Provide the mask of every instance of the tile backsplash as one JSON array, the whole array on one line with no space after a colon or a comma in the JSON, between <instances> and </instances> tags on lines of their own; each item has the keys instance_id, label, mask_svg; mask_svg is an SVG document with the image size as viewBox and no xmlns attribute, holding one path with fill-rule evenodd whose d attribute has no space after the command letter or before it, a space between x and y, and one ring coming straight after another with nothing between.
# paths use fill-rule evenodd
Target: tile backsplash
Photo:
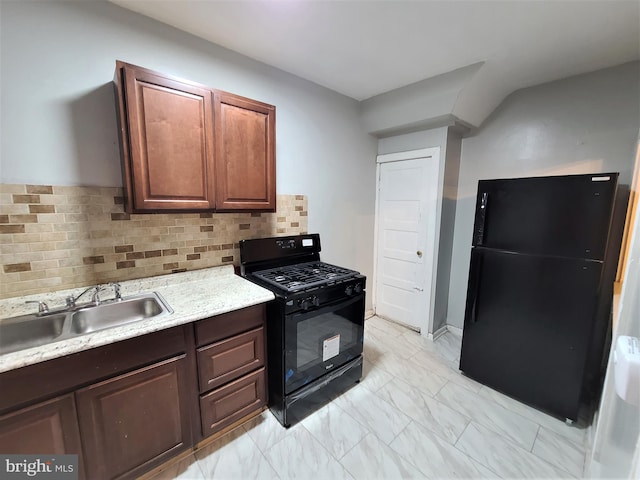
<instances>
[{"instance_id":1,"label":"tile backsplash","mask_svg":"<svg viewBox=\"0 0 640 480\"><path fill-rule=\"evenodd\" d=\"M238 241L242 239L303 233L307 232L307 198L302 195L278 195L276 213L194 213L128 214L124 212L122 189L113 187L75 187L15 184L0 184L0 298L32 294L109 282L126 280L229 264L239 265Z\"/></svg>"}]
</instances>

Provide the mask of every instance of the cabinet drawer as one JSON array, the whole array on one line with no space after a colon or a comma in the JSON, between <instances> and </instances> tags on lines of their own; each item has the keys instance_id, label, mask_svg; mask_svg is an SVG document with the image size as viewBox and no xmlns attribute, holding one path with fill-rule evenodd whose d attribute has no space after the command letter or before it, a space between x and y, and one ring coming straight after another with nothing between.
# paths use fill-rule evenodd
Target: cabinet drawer
<instances>
[{"instance_id":1,"label":"cabinet drawer","mask_svg":"<svg viewBox=\"0 0 640 480\"><path fill-rule=\"evenodd\" d=\"M263 366L258 370L205 395L200 398L202 433L206 437L237 421L250 413L264 406L266 402L265 377L265 370Z\"/></svg>"},{"instance_id":2,"label":"cabinet drawer","mask_svg":"<svg viewBox=\"0 0 640 480\"><path fill-rule=\"evenodd\" d=\"M197 346L203 346L232 336L263 325L265 317L265 304L260 304L220 315L200 321L195 324L196 338Z\"/></svg>"},{"instance_id":3,"label":"cabinet drawer","mask_svg":"<svg viewBox=\"0 0 640 480\"><path fill-rule=\"evenodd\" d=\"M261 327L230 338L206 347L198 349L197 356L200 392L203 393L252 371L264 365L265 353L264 328Z\"/></svg>"}]
</instances>

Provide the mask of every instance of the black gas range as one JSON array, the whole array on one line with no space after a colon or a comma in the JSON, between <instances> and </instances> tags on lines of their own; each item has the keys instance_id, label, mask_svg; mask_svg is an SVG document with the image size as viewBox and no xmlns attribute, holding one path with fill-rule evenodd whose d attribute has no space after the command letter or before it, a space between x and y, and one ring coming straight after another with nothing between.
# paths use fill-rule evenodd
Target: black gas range
<instances>
[{"instance_id":1,"label":"black gas range","mask_svg":"<svg viewBox=\"0 0 640 480\"><path fill-rule=\"evenodd\" d=\"M319 234L301 235L240 241L241 274L247 279L272 291L277 298L267 306L267 334L269 406L278 420L287 428L360 380L362 373L362 362L366 277L353 270L321 262L319 254L321 250Z\"/></svg>"}]
</instances>

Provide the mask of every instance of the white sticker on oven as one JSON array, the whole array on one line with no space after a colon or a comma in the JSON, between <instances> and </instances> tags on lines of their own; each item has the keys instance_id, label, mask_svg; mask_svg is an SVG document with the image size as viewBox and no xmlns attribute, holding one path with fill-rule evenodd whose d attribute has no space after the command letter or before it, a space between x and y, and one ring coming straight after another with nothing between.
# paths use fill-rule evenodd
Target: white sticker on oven
<instances>
[{"instance_id":1,"label":"white sticker on oven","mask_svg":"<svg viewBox=\"0 0 640 480\"><path fill-rule=\"evenodd\" d=\"M339 352L340 344L340 335L338 334L323 341L323 362L324 362L336 356L341 352Z\"/></svg>"}]
</instances>

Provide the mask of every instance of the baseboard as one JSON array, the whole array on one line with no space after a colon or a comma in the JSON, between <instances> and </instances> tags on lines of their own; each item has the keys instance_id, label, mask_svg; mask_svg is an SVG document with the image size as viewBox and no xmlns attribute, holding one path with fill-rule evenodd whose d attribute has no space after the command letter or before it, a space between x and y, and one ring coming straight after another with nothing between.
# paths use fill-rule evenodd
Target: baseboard
<instances>
[{"instance_id":1,"label":"baseboard","mask_svg":"<svg viewBox=\"0 0 640 480\"><path fill-rule=\"evenodd\" d=\"M366 320L374 316L375 316L375 312L372 308L371 310L366 310L365 313L364 317L365 319Z\"/></svg>"},{"instance_id":2,"label":"baseboard","mask_svg":"<svg viewBox=\"0 0 640 480\"><path fill-rule=\"evenodd\" d=\"M446 325L448 331L449 331L458 336L462 336L463 332L463 329L461 328L450 325Z\"/></svg>"},{"instance_id":3,"label":"baseboard","mask_svg":"<svg viewBox=\"0 0 640 480\"><path fill-rule=\"evenodd\" d=\"M441 336L447 332L447 325L444 325L434 332L427 335L427 338L433 341L435 341Z\"/></svg>"}]
</instances>

